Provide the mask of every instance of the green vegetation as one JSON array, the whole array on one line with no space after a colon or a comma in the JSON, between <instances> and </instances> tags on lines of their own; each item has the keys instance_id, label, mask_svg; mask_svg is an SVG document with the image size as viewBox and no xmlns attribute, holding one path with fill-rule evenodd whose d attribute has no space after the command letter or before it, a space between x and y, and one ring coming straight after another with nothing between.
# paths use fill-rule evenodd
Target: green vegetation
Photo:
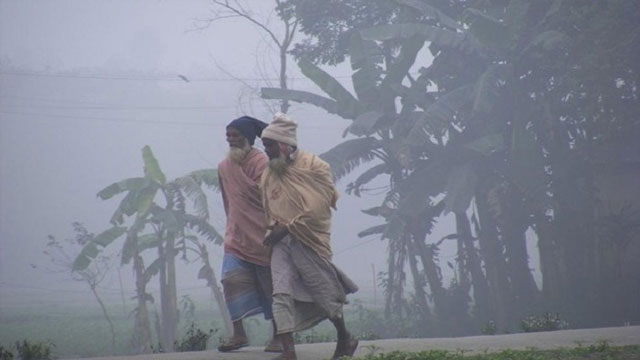
<instances>
[{"instance_id":1,"label":"green vegetation","mask_svg":"<svg viewBox=\"0 0 640 360\"><path fill-rule=\"evenodd\" d=\"M427 351L416 353L398 352L394 352L387 354L371 354L357 359L366 360L631 360L640 358L640 345L618 347L609 345L605 343L586 347L579 347L570 349L552 350L509 350L493 353L466 355L462 352L454 352L438 350Z\"/></svg>"},{"instance_id":2,"label":"green vegetation","mask_svg":"<svg viewBox=\"0 0 640 360\"><path fill-rule=\"evenodd\" d=\"M193 172L183 177L168 181L150 147L146 146L142 148L143 172L144 176L129 178L113 183L98 192L98 196L105 201L126 193L110 220L112 226L95 237L91 236L75 259L72 268L76 272L84 271L98 260L102 253L119 245L122 266L132 263L136 281L136 297L137 305L135 309L133 346L136 353L148 353L152 351L152 334L149 307L155 300L147 290L149 282L154 278L160 282L160 309L156 330L162 348L172 352L177 338L178 314L176 259L180 253L183 260L188 261L188 255L194 255L203 262L199 278L205 279L215 295L221 312L226 315L226 308L212 268L209 263L207 247L200 237L217 244L222 243L222 237L208 221L209 217L207 198L201 186L206 185L217 188L217 174L215 170L202 170ZM142 255L155 253L156 257L147 265ZM192 199L192 207L187 206L187 199ZM124 238L119 244L115 241ZM224 316L229 324L228 315Z\"/></svg>"},{"instance_id":3,"label":"green vegetation","mask_svg":"<svg viewBox=\"0 0 640 360\"><path fill-rule=\"evenodd\" d=\"M177 340L174 347L176 351L180 352L193 351L201 351L206 349L208 341L218 330L210 329L206 332L205 332L199 328L195 328L195 323L191 323L191 324L184 337L178 342Z\"/></svg>"},{"instance_id":4,"label":"green vegetation","mask_svg":"<svg viewBox=\"0 0 640 360\"><path fill-rule=\"evenodd\" d=\"M574 327L603 326L640 321L639 263L629 253L638 249L639 203L635 184L640 160L636 139L640 136L638 78L640 70L639 1L626 0L592 2L564 0L464 0L338 0L316 1L291 0L285 2L298 22L304 37L292 50L301 72L320 89L315 92L279 87L262 87L262 98L307 104L344 119L344 141L322 154L338 179L352 172L356 178L346 186L347 193L360 197L383 187L386 193L378 206L362 210L380 221L377 225L361 231L358 236L376 236L388 244L387 268L378 275L386 297L384 319L392 325L399 318L398 330L419 336L455 336L477 333L491 321L496 325L487 330L499 333L519 331L520 318L549 309L560 312ZM528 245L534 237L537 242L542 288L534 281ZM455 232L441 239L432 238L443 215L455 219ZM446 241L457 249L455 260L443 261L439 247ZM348 81L334 77L334 65L350 65L353 76ZM452 272L455 280L446 284L441 273ZM535 329L548 325L534 324L526 328Z\"/></svg>"},{"instance_id":5,"label":"green vegetation","mask_svg":"<svg viewBox=\"0 0 640 360\"><path fill-rule=\"evenodd\" d=\"M7 350L2 346L0 346L0 360L13 360L14 358L13 354L11 351Z\"/></svg>"},{"instance_id":6,"label":"green vegetation","mask_svg":"<svg viewBox=\"0 0 640 360\"><path fill-rule=\"evenodd\" d=\"M47 342L31 342L27 340L23 340L20 342L16 342L16 350L18 355L18 359L23 360L50 360L54 358L52 352L52 348L56 347L54 344Z\"/></svg>"},{"instance_id":7,"label":"green vegetation","mask_svg":"<svg viewBox=\"0 0 640 360\"><path fill-rule=\"evenodd\" d=\"M345 192L366 197L374 182L382 182L385 195L379 205L362 211L380 222L358 233L359 237L377 236L388 245L387 268L377 276L384 293L384 310L370 309L358 302L345 313L354 334L363 339L450 336L557 330L569 326L590 327L640 322L640 264L634 256L639 249L640 210L637 183L639 122L640 2L636 0L597 1L555 0L429 0L330 0L322 1L282 0L276 14L306 36L292 50L301 71L323 94L280 87L262 89L262 98L279 101L285 110L291 102L310 104L344 118L346 140L321 155L331 164L335 177L342 178L362 166ZM97 194L103 200L119 201L105 231L95 236L82 230L83 247L72 263L76 274L98 264L101 255L121 254L121 266L132 265L136 282L135 305L131 318L103 308L103 315L77 308L52 311L24 309L2 317L0 335L4 347L28 339L18 350L26 351L39 341L51 341L61 355L88 356L112 353L104 340L112 337L114 354L149 353L157 342L165 349L199 347L211 340L219 324L197 323L179 329L176 261L192 256L203 263L198 276L210 286L222 315L209 314L203 319L229 319L208 255L207 244L221 244L221 237L209 223L208 202L202 187L217 188L216 169L199 170L169 181L149 146L142 148L143 174L112 183ZM540 359L552 356L591 356L595 359L614 357L618 349L604 346L563 352L507 352L491 355L496 359ZM391 359L455 359L463 354L442 352L384 355ZM332 341L335 334L321 326L297 335L298 342ZM437 240L432 236L444 215L455 219L455 232ZM348 85L331 76L331 67L349 61L353 72ZM245 323L254 343L268 336L264 321ZM446 241L456 248L456 257L448 262L440 257L440 246ZM539 263L531 267L530 238L535 238ZM159 302L147 291L151 280L160 282ZM541 270L542 287L535 282L532 267ZM157 306L158 321L152 330L152 306ZM284 59L291 43L278 46ZM454 274L451 283L443 280L444 271ZM637 348L623 348L622 359ZM102 318L111 319L111 333Z\"/></svg>"},{"instance_id":8,"label":"green vegetation","mask_svg":"<svg viewBox=\"0 0 640 360\"><path fill-rule=\"evenodd\" d=\"M31 350L38 344L56 345L52 350L58 358L82 358L112 355L112 350L109 326L105 321L100 308L97 304L91 307L81 306L52 306L12 307L10 313L3 313L0 319L0 360L10 360L9 353L15 354L15 359L19 359L15 344L26 340ZM218 313L211 310L211 304L197 303L185 296L182 300L181 320L178 329L178 341L174 344L176 351L196 351L216 348L223 335L221 330L224 326ZM619 348L605 343L581 347L575 349L549 352L531 351L504 352L469 359L476 360L512 359L516 360L537 359L577 360L582 359L598 360L611 359L631 360L637 358L640 346ZM345 307L345 316L349 327L360 340L371 340L394 337L396 332L408 331L398 318L391 322L384 320L383 309L373 308L361 301L357 300ZM130 304L125 313L119 304L107 304L117 334L115 355L131 355L131 326L129 313L134 304ZM367 347L370 356L364 359L427 359L440 360L461 359L462 354L451 352L426 352L415 354L397 353L381 355L374 345ZM272 325L259 316L245 320L245 327L252 346L264 346L269 340ZM296 335L296 342L301 343L335 342L335 330L329 321L325 321L313 328ZM416 334L406 333L405 337L416 337ZM159 344L158 339L153 337L154 344ZM469 360L468 355L463 360Z\"/></svg>"},{"instance_id":9,"label":"green vegetation","mask_svg":"<svg viewBox=\"0 0 640 360\"><path fill-rule=\"evenodd\" d=\"M524 318L521 322L521 329L525 332L550 331L565 329L569 328L569 323L561 319L559 314L546 313L541 316L528 316Z\"/></svg>"},{"instance_id":10,"label":"green vegetation","mask_svg":"<svg viewBox=\"0 0 640 360\"><path fill-rule=\"evenodd\" d=\"M58 306L50 305L44 306L12 307L10 312L3 313L0 319L0 344L6 351L10 351L18 358L14 343L26 340L32 344L40 343L55 344L55 356L62 358L81 358L116 355L131 355L131 346L132 330L130 313L133 303L124 314L120 304L108 304L107 307L112 317L114 327L117 334L115 352L112 352L111 337L109 327L105 321L100 308L96 305L91 307L82 305L66 306ZM210 310L205 310L208 306L202 305L200 310L196 309L197 320L193 320L194 329L212 329L214 334L223 327L218 313ZM179 323L178 336L182 342L190 338L188 323ZM217 346L217 338L211 337L207 339L207 349ZM256 331L263 332L254 326L248 326L250 336ZM269 330L265 328L265 339ZM193 335L198 335L197 330Z\"/></svg>"}]
</instances>

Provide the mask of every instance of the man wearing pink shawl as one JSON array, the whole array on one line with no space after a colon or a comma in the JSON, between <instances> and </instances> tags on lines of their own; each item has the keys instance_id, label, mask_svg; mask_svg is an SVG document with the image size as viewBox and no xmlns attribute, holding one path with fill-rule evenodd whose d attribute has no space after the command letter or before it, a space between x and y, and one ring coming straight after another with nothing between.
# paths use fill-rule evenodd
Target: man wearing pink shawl
<instances>
[{"instance_id":1,"label":"man wearing pink shawl","mask_svg":"<svg viewBox=\"0 0 640 360\"><path fill-rule=\"evenodd\" d=\"M266 229L266 221L259 188L259 181L263 171L268 166L268 159L266 155L252 146L267 124L246 115L232 121L226 128L226 135L230 148L228 156L218 165L218 174L224 207L227 218L224 240L224 254L222 270L222 281L226 303L233 323L233 334L218 347L218 351L225 352L241 349L249 344L242 320L246 317L263 313L266 320L272 320L272 283L270 269L270 250L262 245ZM280 352L281 345L273 338L264 350L270 352Z\"/></svg>"}]
</instances>

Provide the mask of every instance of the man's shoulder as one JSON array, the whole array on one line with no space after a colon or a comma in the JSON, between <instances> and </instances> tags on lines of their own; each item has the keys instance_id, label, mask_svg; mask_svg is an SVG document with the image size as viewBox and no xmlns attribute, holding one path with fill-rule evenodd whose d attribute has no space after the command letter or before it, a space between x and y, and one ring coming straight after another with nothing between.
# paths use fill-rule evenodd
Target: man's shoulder
<instances>
[{"instance_id":1,"label":"man's shoulder","mask_svg":"<svg viewBox=\"0 0 640 360\"><path fill-rule=\"evenodd\" d=\"M246 166L254 166L257 164L267 163L268 159L267 155L263 152L257 149L252 149L246 156L245 160L241 164L237 163L230 159L231 158L226 157L218 163L218 169L223 168L227 168L231 166L243 167Z\"/></svg>"},{"instance_id":2,"label":"man's shoulder","mask_svg":"<svg viewBox=\"0 0 640 360\"><path fill-rule=\"evenodd\" d=\"M231 161L230 159L225 157L225 158L218 163L217 168L219 174L222 169L223 172L225 168L229 166L230 166Z\"/></svg>"},{"instance_id":3,"label":"man's shoulder","mask_svg":"<svg viewBox=\"0 0 640 360\"><path fill-rule=\"evenodd\" d=\"M248 162L252 162L259 163L268 162L268 156L262 151L258 149L254 148L247 155L247 160Z\"/></svg>"},{"instance_id":4,"label":"man's shoulder","mask_svg":"<svg viewBox=\"0 0 640 360\"><path fill-rule=\"evenodd\" d=\"M300 165L306 168L330 168L329 164L319 156L311 152L302 150L297 150L299 151L298 156Z\"/></svg>"}]
</instances>

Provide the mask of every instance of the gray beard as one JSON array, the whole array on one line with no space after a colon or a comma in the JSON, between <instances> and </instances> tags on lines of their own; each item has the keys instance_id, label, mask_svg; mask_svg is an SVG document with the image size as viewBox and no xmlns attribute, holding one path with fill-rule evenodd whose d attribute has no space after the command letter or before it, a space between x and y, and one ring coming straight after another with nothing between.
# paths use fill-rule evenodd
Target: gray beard
<instances>
[{"instance_id":1,"label":"gray beard","mask_svg":"<svg viewBox=\"0 0 640 360\"><path fill-rule=\"evenodd\" d=\"M274 172L276 175L281 176L285 174L289 165L289 161L287 161L284 157L280 156L280 157L273 159L269 160L269 166L270 170Z\"/></svg>"},{"instance_id":2,"label":"gray beard","mask_svg":"<svg viewBox=\"0 0 640 360\"><path fill-rule=\"evenodd\" d=\"M250 145L246 144L243 148L231 147L229 150L227 155L228 159L237 164L241 164L251 150L252 149Z\"/></svg>"}]
</instances>

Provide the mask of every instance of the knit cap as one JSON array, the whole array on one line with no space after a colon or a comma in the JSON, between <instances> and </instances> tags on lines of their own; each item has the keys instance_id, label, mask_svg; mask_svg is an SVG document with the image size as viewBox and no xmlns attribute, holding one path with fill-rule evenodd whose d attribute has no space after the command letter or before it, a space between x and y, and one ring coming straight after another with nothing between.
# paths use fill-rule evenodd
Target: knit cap
<instances>
[{"instance_id":1,"label":"knit cap","mask_svg":"<svg viewBox=\"0 0 640 360\"><path fill-rule=\"evenodd\" d=\"M246 138L250 145L253 145L256 137L260 137L263 130L267 125L267 124L257 119L247 116L243 116L230 122L226 127L231 127L236 129Z\"/></svg>"},{"instance_id":2,"label":"knit cap","mask_svg":"<svg viewBox=\"0 0 640 360\"><path fill-rule=\"evenodd\" d=\"M297 134L296 136L297 123L293 120L283 113L279 112L274 115L273 121L262 131L262 138L266 138L287 144L297 147Z\"/></svg>"}]
</instances>

